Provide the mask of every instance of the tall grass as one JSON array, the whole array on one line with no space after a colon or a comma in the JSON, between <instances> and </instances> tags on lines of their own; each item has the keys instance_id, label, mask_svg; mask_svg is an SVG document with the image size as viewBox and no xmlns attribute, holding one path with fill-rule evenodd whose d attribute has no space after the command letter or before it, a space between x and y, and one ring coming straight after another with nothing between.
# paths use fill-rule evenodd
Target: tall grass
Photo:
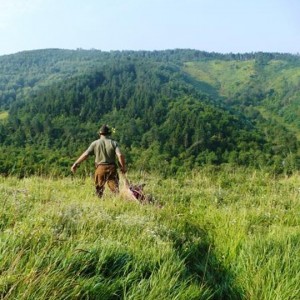
<instances>
[{"instance_id":1,"label":"tall grass","mask_svg":"<svg viewBox=\"0 0 300 300\"><path fill-rule=\"evenodd\" d=\"M0 195L1 199L0 222L0 299L300 299L300 235L299 220L300 176L296 174L288 178L276 178L261 171L225 169L206 169L165 179L161 175L129 173L130 181L146 181L146 192L153 194L157 201L152 205L143 205L125 200L120 196L114 196L107 190L104 198L100 200L95 196L90 178L63 178L59 179L36 177L25 178L21 180L14 177L0 178Z\"/></svg>"}]
</instances>

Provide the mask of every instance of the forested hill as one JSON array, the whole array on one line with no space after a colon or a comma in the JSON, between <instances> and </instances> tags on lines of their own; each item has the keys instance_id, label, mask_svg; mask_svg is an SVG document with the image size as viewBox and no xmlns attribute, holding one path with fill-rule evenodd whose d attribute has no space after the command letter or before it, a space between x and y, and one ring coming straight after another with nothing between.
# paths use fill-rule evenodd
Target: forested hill
<instances>
[{"instance_id":1,"label":"forested hill","mask_svg":"<svg viewBox=\"0 0 300 300\"><path fill-rule=\"evenodd\" d=\"M207 164L220 164L225 163L267 168L277 172L286 171L291 172L299 168L300 106L300 57L288 54L266 53L234 54L225 55L192 50L140 51L123 51L103 52L95 50L69 50L50 49L46 50L30 51L0 57L0 172L4 174L63 173L67 174L71 163L97 136L97 130L103 122L117 128L114 136L120 143L132 168L161 170L167 174Z\"/></svg>"}]
</instances>

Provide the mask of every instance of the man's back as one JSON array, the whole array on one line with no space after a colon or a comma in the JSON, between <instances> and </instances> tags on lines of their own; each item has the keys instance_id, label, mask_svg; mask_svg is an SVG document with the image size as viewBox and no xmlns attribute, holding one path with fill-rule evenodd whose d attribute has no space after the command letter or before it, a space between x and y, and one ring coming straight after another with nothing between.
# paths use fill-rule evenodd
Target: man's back
<instances>
[{"instance_id":1,"label":"man's back","mask_svg":"<svg viewBox=\"0 0 300 300\"><path fill-rule=\"evenodd\" d=\"M116 155L116 148L118 147L117 142L108 138L104 136L101 136L101 138L93 142L92 143L87 150L88 153L91 154L93 153L95 156L95 162L97 165L100 164L113 164L115 163Z\"/></svg>"}]
</instances>

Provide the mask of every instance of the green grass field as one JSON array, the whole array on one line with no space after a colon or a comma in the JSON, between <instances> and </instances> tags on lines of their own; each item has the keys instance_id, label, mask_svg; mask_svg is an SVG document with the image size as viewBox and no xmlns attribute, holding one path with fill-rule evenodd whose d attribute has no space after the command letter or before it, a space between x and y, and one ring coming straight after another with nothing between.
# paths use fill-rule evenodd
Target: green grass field
<instances>
[{"instance_id":1,"label":"green grass field","mask_svg":"<svg viewBox=\"0 0 300 300\"><path fill-rule=\"evenodd\" d=\"M254 65L254 60L249 61L222 61L200 62L194 62L186 63L183 69L186 72L196 79L203 83L205 83L215 88L221 96L230 97L242 89L250 83L251 77L255 74ZM210 94L209 90L207 94Z\"/></svg>"},{"instance_id":2,"label":"green grass field","mask_svg":"<svg viewBox=\"0 0 300 300\"><path fill-rule=\"evenodd\" d=\"M7 120L7 119L9 115L7 111L0 111L0 122L6 120Z\"/></svg>"},{"instance_id":3,"label":"green grass field","mask_svg":"<svg viewBox=\"0 0 300 300\"><path fill-rule=\"evenodd\" d=\"M300 174L276 178L262 171L253 171L245 169L224 169L220 170L208 168L172 178L164 178L160 175L150 174L129 173L129 179L134 182L146 182L146 192L153 194L156 200L154 205L143 205L125 200L122 195L114 196L107 190L102 201L95 197L92 180L88 178L53 178L33 177L21 179L0 177L1 208L0 213L0 299L7 299L154 299L240 299L275 300L300 299Z\"/></svg>"}]
</instances>

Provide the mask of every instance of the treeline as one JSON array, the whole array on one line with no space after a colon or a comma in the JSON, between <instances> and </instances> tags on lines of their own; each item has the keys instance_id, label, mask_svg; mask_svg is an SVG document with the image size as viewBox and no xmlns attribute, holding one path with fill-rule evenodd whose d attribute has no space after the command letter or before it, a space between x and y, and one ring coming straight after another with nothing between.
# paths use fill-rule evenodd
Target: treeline
<instances>
[{"instance_id":1,"label":"treeline","mask_svg":"<svg viewBox=\"0 0 300 300\"><path fill-rule=\"evenodd\" d=\"M118 52L45 50L47 51L22 53L9 58L13 67L15 60L21 62L19 55L28 55L28 60L24 60L20 68L45 77L30 85L24 81L23 86L12 101L2 101L3 108L9 107L9 118L0 124L0 174L17 174L23 176L34 173L69 174L70 165L79 154L86 149L90 142L97 138L97 131L102 123L106 123L116 128L114 136L120 143L126 154L130 167L146 170L158 170L168 174L208 164L221 164L225 163L251 166L259 168L265 167L276 172L290 172L299 168L298 142L294 135L285 128L259 120L259 116L251 117L251 113L237 110L237 104L231 105L202 91L181 68L180 63L188 59L229 59L230 55L223 55L190 50L177 50L146 52ZM87 163L81 172L88 172L93 163ZM0 63L1 68L14 69ZM62 69L52 70L60 64ZM12 74L9 82L15 82ZM51 77L56 72L58 76Z\"/></svg>"},{"instance_id":2,"label":"treeline","mask_svg":"<svg viewBox=\"0 0 300 300\"><path fill-rule=\"evenodd\" d=\"M97 50L84 50L80 49L76 50L46 49L42 50L26 51L11 55L0 56L0 108L4 109L8 109L11 103L28 96L30 92L50 85L61 80L66 80L75 75L92 70L107 64L116 63L120 61L151 61L167 63L171 63L179 65L185 62L190 61L227 60L257 60L260 64L264 64L273 59L280 59L294 63L299 67L300 56L282 53L265 53L259 52L255 53L235 54L234 53L224 54L187 49L179 49L160 51L118 51L104 52Z\"/></svg>"}]
</instances>

